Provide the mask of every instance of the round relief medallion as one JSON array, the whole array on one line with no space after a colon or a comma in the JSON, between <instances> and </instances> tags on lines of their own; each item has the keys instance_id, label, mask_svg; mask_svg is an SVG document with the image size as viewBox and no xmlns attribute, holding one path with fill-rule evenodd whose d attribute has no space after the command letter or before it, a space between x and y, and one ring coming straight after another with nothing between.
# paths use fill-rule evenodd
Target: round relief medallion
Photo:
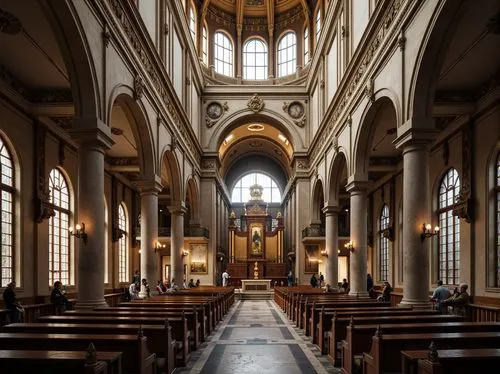
<instances>
[{"instance_id":1,"label":"round relief medallion","mask_svg":"<svg viewBox=\"0 0 500 374\"><path fill-rule=\"evenodd\" d=\"M288 113L292 118L297 119L301 118L304 114L304 106L299 102L293 102L289 105L288 109Z\"/></svg>"},{"instance_id":2,"label":"round relief medallion","mask_svg":"<svg viewBox=\"0 0 500 374\"><path fill-rule=\"evenodd\" d=\"M220 104L216 102L211 102L207 107L206 111L207 115L210 119L215 120L221 117L223 112L223 108L222 108L221 104Z\"/></svg>"}]
</instances>

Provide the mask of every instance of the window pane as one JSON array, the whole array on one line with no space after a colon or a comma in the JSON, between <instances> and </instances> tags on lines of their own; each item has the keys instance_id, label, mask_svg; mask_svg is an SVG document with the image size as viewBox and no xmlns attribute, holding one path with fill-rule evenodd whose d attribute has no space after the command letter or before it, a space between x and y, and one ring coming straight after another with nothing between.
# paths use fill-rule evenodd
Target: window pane
<instances>
[{"instance_id":1,"label":"window pane","mask_svg":"<svg viewBox=\"0 0 500 374\"><path fill-rule=\"evenodd\" d=\"M279 189L274 181L267 175L260 173L252 173L244 176L236 183L231 195L232 195L232 202L245 202L249 201L250 197L250 187L257 184L263 187L263 200L267 202L274 202L281 203L281 194Z\"/></svg>"},{"instance_id":2,"label":"window pane","mask_svg":"<svg viewBox=\"0 0 500 374\"><path fill-rule=\"evenodd\" d=\"M232 45L229 39L225 34L219 32L215 34L214 59L216 72L224 75L233 76L233 58Z\"/></svg>"},{"instance_id":3,"label":"window pane","mask_svg":"<svg viewBox=\"0 0 500 374\"><path fill-rule=\"evenodd\" d=\"M278 77L286 76L287 75L296 73L296 37L294 33L291 32L284 35L280 40L278 47Z\"/></svg>"},{"instance_id":4,"label":"window pane","mask_svg":"<svg viewBox=\"0 0 500 374\"><path fill-rule=\"evenodd\" d=\"M119 249L119 282L129 282L128 275L129 259L128 238L128 234L127 230L128 226L128 222L124 204L123 203L119 205L118 214L118 224L120 231L120 236L118 245Z\"/></svg>"},{"instance_id":5,"label":"window pane","mask_svg":"<svg viewBox=\"0 0 500 374\"><path fill-rule=\"evenodd\" d=\"M244 79L267 79L267 47L261 40L257 39L252 39L245 44L243 52Z\"/></svg>"}]
</instances>

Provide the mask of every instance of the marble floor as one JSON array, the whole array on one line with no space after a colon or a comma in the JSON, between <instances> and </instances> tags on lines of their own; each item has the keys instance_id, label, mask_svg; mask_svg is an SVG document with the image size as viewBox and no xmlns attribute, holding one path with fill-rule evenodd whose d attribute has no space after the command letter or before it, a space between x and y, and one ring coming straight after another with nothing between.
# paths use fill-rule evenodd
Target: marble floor
<instances>
[{"instance_id":1,"label":"marble floor","mask_svg":"<svg viewBox=\"0 0 500 374\"><path fill-rule=\"evenodd\" d=\"M339 369L334 368L328 361L326 356L320 356L318 351L301 332L292 325L274 302L269 300L247 300L236 302L220 324L198 351L193 352L186 368L177 369L175 373L209 374L218 373L223 374L228 373L289 374L316 373L320 374L329 373L340 373Z\"/></svg>"}]
</instances>

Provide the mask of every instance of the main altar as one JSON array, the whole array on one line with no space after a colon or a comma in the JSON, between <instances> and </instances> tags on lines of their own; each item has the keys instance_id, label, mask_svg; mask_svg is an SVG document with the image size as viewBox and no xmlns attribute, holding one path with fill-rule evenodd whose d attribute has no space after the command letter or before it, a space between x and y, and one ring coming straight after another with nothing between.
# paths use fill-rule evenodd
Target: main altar
<instances>
[{"instance_id":1,"label":"main altar","mask_svg":"<svg viewBox=\"0 0 500 374\"><path fill-rule=\"evenodd\" d=\"M238 217L232 211L229 221L229 262L227 268L233 284L237 287L241 286L247 290L254 289L269 289L270 285L286 283L285 265L283 261L283 217L279 211L274 218L268 213L267 204L262 198L263 188L259 185L252 185L250 189L250 199L244 206L244 213Z\"/></svg>"}]
</instances>

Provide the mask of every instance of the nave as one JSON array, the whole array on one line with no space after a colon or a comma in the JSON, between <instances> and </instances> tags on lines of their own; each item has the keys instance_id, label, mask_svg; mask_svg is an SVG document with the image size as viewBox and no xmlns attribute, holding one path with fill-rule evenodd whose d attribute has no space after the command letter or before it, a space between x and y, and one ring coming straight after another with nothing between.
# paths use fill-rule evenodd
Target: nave
<instances>
[{"instance_id":1,"label":"nave","mask_svg":"<svg viewBox=\"0 0 500 374\"><path fill-rule=\"evenodd\" d=\"M287 374L340 373L339 369L335 368L330 364L325 356L319 356L319 350L311 344L309 338L305 338L301 330L295 328L273 300L240 300L235 303L220 325L201 347L197 354L193 354L187 366L176 370L176 373L205 374L245 373L274 374Z\"/></svg>"}]
</instances>

